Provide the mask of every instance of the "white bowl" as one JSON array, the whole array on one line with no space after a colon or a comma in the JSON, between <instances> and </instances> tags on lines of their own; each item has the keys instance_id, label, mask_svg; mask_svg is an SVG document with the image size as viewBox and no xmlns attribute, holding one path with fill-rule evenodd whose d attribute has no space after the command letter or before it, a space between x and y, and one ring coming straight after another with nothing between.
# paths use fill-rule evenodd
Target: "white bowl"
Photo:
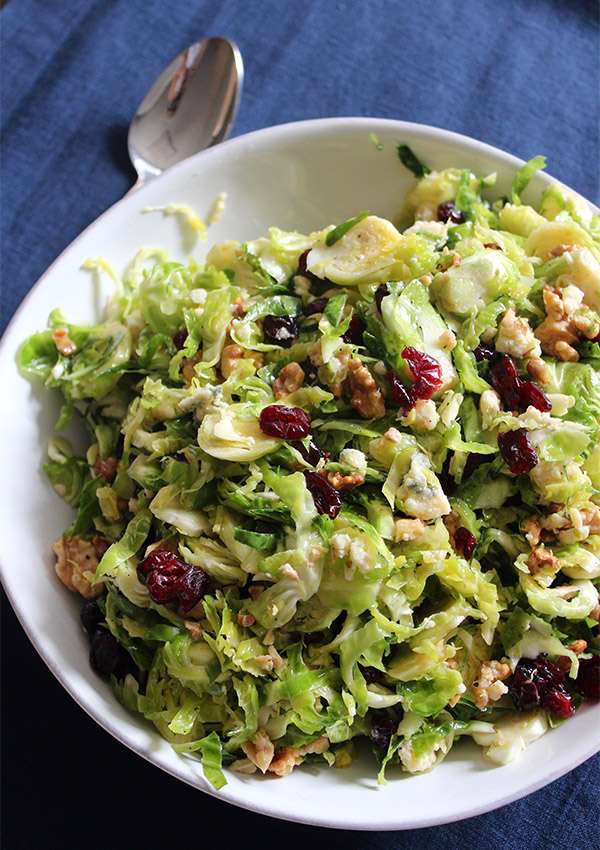
<instances>
[{"instance_id":1,"label":"white bowl","mask_svg":"<svg viewBox=\"0 0 600 850\"><path fill-rule=\"evenodd\" d=\"M71 510L52 492L40 467L60 402L53 394L20 378L15 367L15 351L24 337L45 326L48 312L60 305L74 322L96 318L103 298L79 266L89 256L104 255L120 271L141 245L163 246L176 256L182 257L181 233L175 220L140 213L143 208L173 201L191 204L204 215L219 192L228 192L225 216L210 228L208 243L200 243L199 257L210 243L228 238L246 240L262 234L270 224L303 232L341 221L364 208L393 219L414 179L399 163L395 150L397 141L407 142L430 167L467 166L480 173L498 172L498 194L507 192L513 173L523 163L507 153L462 136L429 127L389 120L344 118L297 123L266 129L228 142L190 159L112 207L75 240L42 277L21 306L5 334L0 349L0 384L3 390L3 429L0 452L5 497L0 519L2 580L16 613L36 649L73 698L106 730L149 761L189 784L244 808L281 818L330 827L382 830L422 827L473 816L518 799L562 775L600 749L600 726L597 709L587 708L531 746L519 761L500 768L487 765L474 745L460 743L441 766L430 774L408 777L392 770L386 787L376 787L374 763L366 758L343 770L301 768L284 780L228 775L228 786L216 793L207 785L197 762L179 757L149 724L128 713L117 702L110 689L89 668L86 640L78 621L79 600L63 588L54 574L50 545L70 522ZM527 192L534 201L550 178L541 174ZM375 132L385 149L378 152L368 134Z\"/></svg>"}]
</instances>

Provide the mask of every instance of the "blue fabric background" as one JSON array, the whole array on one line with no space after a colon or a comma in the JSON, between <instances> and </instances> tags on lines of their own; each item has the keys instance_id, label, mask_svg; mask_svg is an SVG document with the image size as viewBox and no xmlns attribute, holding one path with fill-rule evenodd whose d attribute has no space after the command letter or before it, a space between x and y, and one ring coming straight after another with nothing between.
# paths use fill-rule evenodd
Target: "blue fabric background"
<instances>
[{"instance_id":1,"label":"blue fabric background","mask_svg":"<svg viewBox=\"0 0 600 850\"><path fill-rule=\"evenodd\" d=\"M54 258L86 225L124 193L134 180L126 155L127 124L152 79L181 48L205 34L224 34L237 40L246 63L246 85L234 134L292 120L333 115L375 115L427 123L469 134L525 158L545 152L551 173L597 203L600 195L600 118L599 7L596 0L362 0L263 0L10 0L0 13L3 64L1 221L2 273L2 329L29 288ZM160 848L180 842L206 844L207 833L217 841L247 847L284 844L328 847L544 850L551 846L583 850L598 849L599 756L534 795L494 813L452 825L408 833L363 834L326 831L262 819L199 794L130 755L83 714L45 670L6 605L3 620L5 659L4 828L6 848Z\"/></svg>"}]
</instances>

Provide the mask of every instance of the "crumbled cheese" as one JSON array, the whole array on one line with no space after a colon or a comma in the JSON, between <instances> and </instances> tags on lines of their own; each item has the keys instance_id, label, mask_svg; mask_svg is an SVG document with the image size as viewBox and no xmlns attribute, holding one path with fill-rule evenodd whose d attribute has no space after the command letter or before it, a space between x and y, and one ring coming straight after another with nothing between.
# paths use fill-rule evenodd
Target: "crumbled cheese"
<instances>
[{"instance_id":1,"label":"crumbled cheese","mask_svg":"<svg viewBox=\"0 0 600 850\"><path fill-rule=\"evenodd\" d=\"M348 554L351 542L349 535L342 533L337 533L331 536L330 542L334 557L340 559L344 559Z\"/></svg>"},{"instance_id":2,"label":"crumbled cheese","mask_svg":"<svg viewBox=\"0 0 600 850\"><path fill-rule=\"evenodd\" d=\"M363 474L366 472L367 466L367 462L366 455L360 450L349 448L341 450L339 457L339 462L352 468Z\"/></svg>"},{"instance_id":3,"label":"crumbled cheese","mask_svg":"<svg viewBox=\"0 0 600 850\"><path fill-rule=\"evenodd\" d=\"M500 413L501 405L500 397L495 390L490 389L483 392L480 398L480 412L483 430L491 429L496 416Z\"/></svg>"}]
</instances>

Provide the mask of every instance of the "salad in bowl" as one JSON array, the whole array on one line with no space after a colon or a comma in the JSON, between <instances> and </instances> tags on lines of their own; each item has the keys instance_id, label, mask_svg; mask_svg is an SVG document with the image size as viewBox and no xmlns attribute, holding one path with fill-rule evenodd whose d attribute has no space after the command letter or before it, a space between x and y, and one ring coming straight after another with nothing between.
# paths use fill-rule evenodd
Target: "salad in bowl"
<instances>
[{"instance_id":1,"label":"salad in bowl","mask_svg":"<svg viewBox=\"0 0 600 850\"><path fill-rule=\"evenodd\" d=\"M494 176L453 168L432 172L403 144L399 156L418 178L393 223L367 211L307 235L271 227L260 239L214 244L202 264L174 262L159 249L142 249L121 278L100 258L87 265L114 278L114 291L100 324L75 326L57 309L45 329L24 342L17 357L22 374L59 390L65 399L44 467L53 487L74 509L73 523L53 545L58 580L82 597L81 622L90 639L90 662L126 707L151 721L178 752L198 754L207 779L218 789L226 782L223 769L285 777L306 760L342 767L351 763L359 739L368 742L380 782L395 771L429 772L465 735L475 740L491 764L505 764L554 725L567 721L584 702L600 699L600 220L580 199L551 184L536 210L521 201L528 182L545 161L537 156L515 174L511 196L493 200ZM79 456L61 433L73 416L85 423L88 451ZM203 224L185 208L173 207L197 228Z\"/></svg>"}]
</instances>

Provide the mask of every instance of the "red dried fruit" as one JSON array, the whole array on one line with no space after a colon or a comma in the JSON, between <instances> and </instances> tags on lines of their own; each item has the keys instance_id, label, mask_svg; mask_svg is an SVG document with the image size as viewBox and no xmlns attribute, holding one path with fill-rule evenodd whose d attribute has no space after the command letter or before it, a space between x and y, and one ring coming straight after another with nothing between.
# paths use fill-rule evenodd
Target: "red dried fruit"
<instances>
[{"instance_id":1,"label":"red dried fruit","mask_svg":"<svg viewBox=\"0 0 600 850\"><path fill-rule=\"evenodd\" d=\"M530 405L543 412L547 412L551 411L552 405L549 399L540 387L533 381L526 379L520 379L519 387L520 399L519 409L524 412Z\"/></svg>"},{"instance_id":2,"label":"red dried fruit","mask_svg":"<svg viewBox=\"0 0 600 850\"><path fill-rule=\"evenodd\" d=\"M464 527L459 527L454 534L454 547L457 553L467 560L471 558L477 543L475 536Z\"/></svg>"},{"instance_id":3,"label":"red dried fruit","mask_svg":"<svg viewBox=\"0 0 600 850\"><path fill-rule=\"evenodd\" d=\"M507 354L495 352L491 360L489 376L491 384L498 394L504 406L508 410L517 410L520 406L520 381L517 370L513 361Z\"/></svg>"},{"instance_id":4,"label":"red dried fruit","mask_svg":"<svg viewBox=\"0 0 600 850\"><path fill-rule=\"evenodd\" d=\"M550 401L541 388L534 381L520 378L512 358L506 354L496 352L491 356L490 379L492 385L500 397L505 408L512 411L517 410L524 412L531 405L543 412L549 412L552 406Z\"/></svg>"},{"instance_id":5,"label":"red dried fruit","mask_svg":"<svg viewBox=\"0 0 600 850\"><path fill-rule=\"evenodd\" d=\"M366 328L364 321L360 317L355 314L353 314L348 328L342 337L344 342L362 346L363 344L363 334Z\"/></svg>"},{"instance_id":6,"label":"red dried fruit","mask_svg":"<svg viewBox=\"0 0 600 850\"><path fill-rule=\"evenodd\" d=\"M389 286L386 284L380 284L376 290L374 295L374 299L377 309L381 314L381 302L390 292Z\"/></svg>"},{"instance_id":7,"label":"red dried fruit","mask_svg":"<svg viewBox=\"0 0 600 850\"><path fill-rule=\"evenodd\" d=\"M594 701L600 701L600 655L594 655L592 658L579 661L579 667L578 674L574 684L575 690L587 699Z\"/></svg>"},{"instance_id":8,"label":"red dried fruit","mask_svg":"<svg viewBox=\"0 0 600 850\"><path fill-rule=\"evenodd\" d=\"M566 719L572 715L575 711L572 698L562 685L557 687L550 688L543 697L542 702L542 706L551 713L560 718Z\"/></svg>"},{"instance_id":9,"label":"red dried fruit","mask_svg":"<svg viewBox=\"0 0 600 850\"><path fill-rule=\"evenodd\" d=\"M448 201L439 204L437 208L437 220L444 222L450 221L455 224L462 224L465 220L464 214L457 208L453 202Z\"/></svg>"},{"instance_id":10,"label":"red dried fruit","mask_svg":"<svg viewBox=\"0 0 600 850\"><path fill-rule=\"evenodd\" d=\"M307 447L300 441L293 443L295 449L297 449L305 460L315 467L322 457L328 458L330 453L323 452L311 438Z\"/></svg>"},{"instance_id":11,"label":"red dried fruit","mask_svg":"<svg viewBox=\"0 0 600 850\"><path fill-rule=\"evenodd\" d=\"M264 339L273 344L283 347L289 347L297 337L299 330L297 317L291 316L284 316L266 315L263 320L262 327Z\"/></svg>"},{"instance_id":12,"label":"red dried fruit","mask_svg":"<svg viewBox=\"0 0 600 850\"><path fill-rule=\"evenodd\" d=\"M327 305L329 299L326 297L319 297L308 303L303 309L304 316L310 316L315 314L322 313Z\"/></svg>"},{"instance_id":13,"label":"red dried fruit","mask_svg":"<svg viewBox=\"0 0 600 850\"><path fill-rule=\"evenodd\" d=\"M261 430L269 436L287 440L300 440L307 436L310 430L311 422L309 415L301 408L274 404L263 408L260 415L259 422Z\"/></svg>"},{"instance_id":14,"label":"red dried fruit","mask_svg":"<svg viewBox=\"0 0 600 850\"><path fill-rule=\"evenodd\" d=\"M137 567L137 572L139 580L145 584L148 576L153 570L174 569L178 569L182 573L187 567L184 561L176 554L168 549L162 548L155 549L140 562Z\"/></svg>"},{"instance_id":15,"label":"red dried fruit","mask_svg":"<svg viewBox=\"0 0 600 850\"><path fill-rule=\"evenodd\" d=\"M498 444L501 455L511 472L515 474L523 474L529 472L538 462L538 457L534 447L531 443L525 429L516 429L518 430L504 432L498 435Z\"/></svg>"},{"instance_id":16,"label":"red dried fruit","mask_svg":"<svg viewBox=\"0 0 600 850\"><path fill-rule=\"evenodd\" d=\"M210 591L211 583L209 576L200 568L190 567L179 579L177 583L177 601L182 612L187 613Z\"/></svg>"},{"instance_id":17,"label":"red dried fruit","mask_svg":"<svg viewBox=\"0 0 600 850\"><path fill-rule=\"evenodd\" d=\"M392 369L388 369L387 376L393 401L400 408L405 411L409 410L415 405L409 388L405 387L397 374Z\"/></svg>"},{"instance_id":18,"label":"red dried fruit","mask_svg":"<svg viewBox=\"0 0 600 850\"><path fill-rule=\"evenodd\" d=\"M408 364L414 380L411 390L411 395L414 400L421 399L429 399L442 384L441 369L440 363L434 358L411 347L405 347L402 352L402 357Z\"/></svg>"},{"instance_id":19,"label":"red dried fruit","mask_svg":"<svg viewBox=\"0 0 600 850\"><path fill-rule=\"evenodd\" d=\"M488 361L492 359L494 353L492 349L480 343L474 350L473 353L478 363L484 360Z\"/></svg>"},{"instance_id":20,"label":"red dried fruit","mask_svg":"<svg viewBox=\"0 0 600 850\"><path fill-rule=\"evenodd\" d=\"M342 502L339 491L335 488L322 476L316 472L304 471L307 487L312 496L317 512L328 516L332 519L336 518L341 508Z\"/></svg>"},{"instance_id":21,"label":"red dried fruit","mask_svg":"<svg viewBox=\"0 0 600 850\"><path fill-rule=\"evenodd\" d=\"M392 735L395 733L398 726L398 720L389 714L378 711L373 713L371 721L370 738L374 746L384 754L388 749Z\"/></svg>"},{"instance_id":22,"label":"red dried fruit","mask_svg":"<svg viewBox=\"0 0 600 850\"><path fill-rule=\"evenodd\" d=\"M564 687L565 673L544 655L540 655L535 659L521 659L518 663L513 674L506 681L509 693L517 709L521 711L527 711L542 707L557 716L563 718L569 717L573 713L574 709L572 698Z\"/></svg>"},{"instance_id":23,"label":"red dried fruit","mask_svg":"<svg viewBox=\"0 0 600 850\"><path fill-rule=\"evenodd\" d=\"M172 342L177 350L181 350L183 348L188 336L188 330L184 328L175 333L175 334L172 338Z\"/></svg>"},{"instance_id":24,"label":"red dried fruit","mask_svg":"<svg viewBox=\"0 0 600 850\"><path fill-rule=\"evenodd\" d=\"M178 583L181 578L186 572L186 566L175 565L165 566L151 571L146 578L146 583L149 594L153 601L159 604L166 604L178 600Z\"/></svg>"}]
</instances>

